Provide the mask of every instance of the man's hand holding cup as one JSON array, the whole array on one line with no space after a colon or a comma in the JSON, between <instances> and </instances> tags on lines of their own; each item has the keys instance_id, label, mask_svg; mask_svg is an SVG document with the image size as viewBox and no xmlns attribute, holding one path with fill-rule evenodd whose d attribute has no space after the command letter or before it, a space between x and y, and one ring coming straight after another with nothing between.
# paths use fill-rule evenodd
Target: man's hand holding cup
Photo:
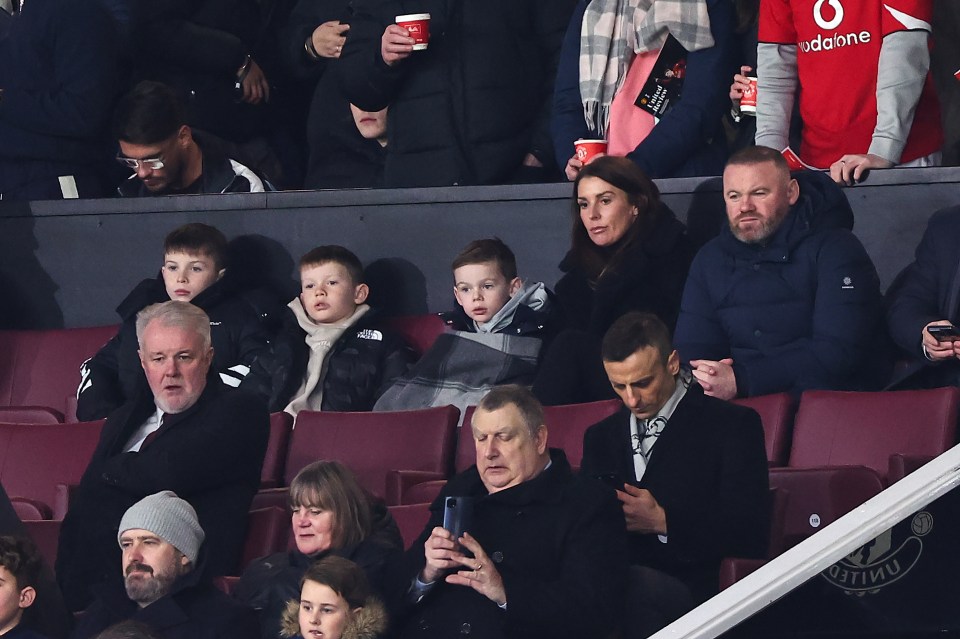
<instances>
[{"instance_id":1,"label":"man's hand holding cup","mask_svg":"<svg viewBox=\"0 0 960 639\"><path fill-rule=\"evenodd\" d=\"M393 66L410 56L414 51L427 49L430 36L429 28L430 20L430 13L414 14L400 15L395 18L396 24L390 25L386 28L381 40L381 54L384 61L388 66Z\"/></svg>"}]
</instances>

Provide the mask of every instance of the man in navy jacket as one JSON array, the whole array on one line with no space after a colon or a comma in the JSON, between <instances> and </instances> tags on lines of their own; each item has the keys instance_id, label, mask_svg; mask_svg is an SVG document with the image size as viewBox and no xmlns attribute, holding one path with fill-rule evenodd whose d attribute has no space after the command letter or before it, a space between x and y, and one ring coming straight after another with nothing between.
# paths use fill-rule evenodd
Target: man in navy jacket
<instances>
[{"instance_id":1,"label":"man in navy jacket","mask_svg":"<svg viewBox=\"0 0 960 639\"><path fill-rule=\"evenodd\" d=\"M676 347L707 394L724 399L786 391L798 394L806 389L871 389L886 380L887 366L878 275L866 251L851 231L853 214L843 193L821 173L806 173L792 178L781 154L771 149L752 147L734 154L723 173L723 186L729 225L701 249L693 262L683 296L675 336Z\"/></svg>"}]
</instances>

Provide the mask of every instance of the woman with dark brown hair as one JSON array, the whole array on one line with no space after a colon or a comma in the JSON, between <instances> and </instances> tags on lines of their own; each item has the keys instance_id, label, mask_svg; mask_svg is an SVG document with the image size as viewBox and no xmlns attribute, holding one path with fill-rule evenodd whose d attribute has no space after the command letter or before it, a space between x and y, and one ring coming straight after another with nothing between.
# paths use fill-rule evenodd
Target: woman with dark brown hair
<instances>
[{"instance_id":1,"label":"woman with dark brown hair","mask_svg":"<svg viewBox=\"0 0 960 639\"><path fill-rule=\"evenodd\" d=\"M599 344L608 327L620 316L631 311L653 312L672 329L675 324L685 280L696 249L684 226L660 200L658 187L632 161L622 157L602 156L585 165L575 180L571 207L572 223L572 247L559 266L565 274L556 285L555 292L569 330L556 337L545 357L533 390L544 404L573 403L613 397L600 361Z\"/></svg>"},{"instance_id":2,"label":"woman with dark brown hair","mask_svg":"<svg viewBox=\"0 0 960 639\"><path fill-rule=\"evenodd\" d=\"M311 565L325 557L336 556L351 560L361 568L375 591L380 588L383 571L389 559L403 551L399 530L385 506L371 497L359 484L354 475L346 466L336 461L317 461L307 466L296 475L289 488L293 538L297 548L256 560L244 571L234 595L260 612L262 637L276 639L280 630L281 616L289 600L299 596L301 580Z\"/></svg>"}]
</instances>

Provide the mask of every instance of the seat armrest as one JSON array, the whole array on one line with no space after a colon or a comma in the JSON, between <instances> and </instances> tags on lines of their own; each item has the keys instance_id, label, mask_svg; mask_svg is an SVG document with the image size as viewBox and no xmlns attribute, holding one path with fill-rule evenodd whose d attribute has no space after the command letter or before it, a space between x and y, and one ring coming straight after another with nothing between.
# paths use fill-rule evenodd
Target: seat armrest
<instances>
[{"instance_id":1,"label":"seat armrest","mask_svg":"<svg viewBox=\"0 0 960 639\"><path fill-rule=\"evenodd\" d=\"M725 558L721 561L719 573L719 588L721 591L729 587L738 581L765 565L770 560L762 559L732 558Z\"/></svg>"},{"instance_id":2,"label":"seat armrest","mask_svg":"<svg viewBox=\"0 0 960 639\"><path fill-rule=\"evenodd\" d=\"M9 500L15 512L21 521L34 520L50 520L52 516L51 508L45 503L41 501L24 497L10 497Z\"/></svg>"},{"instance_id":3,"label":"seat armrest","mask_svg":"<svg viewBox=\"0 0 960 639\"><path fill-rule=\"evenodd\" d=\"M924 465L933 459L933 456L925 455L907 455L895 453L889 456L887 479L888 485L893 484Z\"/></svg>"},{"instance_id":4,"label":"seat armrest","mask_svg":"<svg viewBox=\"0 0 960 639\"><path fill-rule=\"evenodd\" d=\"M409 490L418 484L440 480L445 480L446 476L442 473L434 471L406 470L389 470L386 476L386 502L387 506L415 503L407 500L406 495Z\"/></svg>"},{"instance_id":5,"label":"seat armrest","mask_svg":"<svg viewBox=\"0 0 960 639\"><path fill-rule=\"evenodd\" d=\"M260 489L254 495L250 507L250 511L273 507L276 507L285 510L289 509L289 489L284 487L272 488Z\"/></svg>"},{"instance_id":6,"label":"seat armrest","mask_svg":"<svg viewBox=\"0 0 960 639\"><path fill-rule=\"evenodd\" d=\"M69 505L72 497L78 489L78 484L72 484L58 483L55 487L55 493L52 514L52 518L56 520L63 520L69 509Z\"/></svg>"}]
</instances>

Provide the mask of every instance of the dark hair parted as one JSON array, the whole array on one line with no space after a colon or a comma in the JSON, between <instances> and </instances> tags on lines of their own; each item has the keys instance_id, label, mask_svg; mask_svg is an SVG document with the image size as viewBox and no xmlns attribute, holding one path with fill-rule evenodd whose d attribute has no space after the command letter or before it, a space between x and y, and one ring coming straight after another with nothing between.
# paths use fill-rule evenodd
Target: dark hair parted
<instances>
[{"instance_id":1,"label":"dark hair parted","mask_svg":"<svg viewBox=\"0 0 960 639\"><path fill-rule=\"evenodd\" d=\"M0 565L8 570L15 579L18 590L28 587L35 587L39 579L41 570L41 560L39 552L33 542L26 538L8 535L0 536Z\"/></svg>"},{"instance_id":2,"label":"dark hair parted","mask_svg":"<svg viewBox=\"0 0 960 639\"><path fill-rule=\"evenodd\" d=\"M358 285L364 283L363 266L358 257L351 250L339 245L324 245L313 248L300 259L299 268L303 269L331 262L339 264L347 270L352 280L352 285Z\"/></svg>"},{"instance_id":3,"label":"dark hair parted","mask_svg":"<svg viewBox=\"0 0 960 639\"><path fill-rule=\"evenodd\" d=\"M173 89L162 83L151 81L142 81L120 99L114 112L113 123L114 138L131 144L152 145L162 142L175 135L186 122L186 117L183 105Z\"/></svg>"},{"instance_id":4,"label":"dark hair parted","mask_svg":"<svg viewBox=\"0 0 960 639\"><path fill-rule=\"evenodd\" d=\"M790 169L788 163L781 153L771 148L762 146L753 146L743 148L732 155L727 161L726 166L749 166L768 163L773 164L789 181L790 173Z\"/></svg>"},{"instance_id":5,"label":"dark hair parted","mask_svg":"<svg viewBox=\"0 0 960 639\"><path fill-rule=\"evenodd\" d=\"M200 254L205 255L213 260L215 270L226 268L227 242L226 238L220 230L210 225L199 223L189 223L175 229L166 236L163 249L165 254L180 252L190 254Z\"/></svg>"},{"instance_id":6,"label":"dark hair parted","mask_svg":"<svg viewBox=\"0 0 960 639\"><path fill-rule=\"evenodd\" d=\"M665 365L673 350L669 329L655 314L644 312L630 312L617 319L610 327L604 335L601 346L601 356L604 361L621 362L643 348L652 347L658 351L661 360Z\"/></svg>"},{"instance_id":7,"label":"dark hair parted","mask_svg":"<svg viewBox=\"0 0 960 639\"><path fill-rule=\"evenodd\" d=\"M493 388L481 399L474 414L474 420L478 411L490 412L495 411L510 405L516 407L531 437L535 437L539 427L545 424L543 407L539 401L527 387L519 385L501 385Z\"/></svg>"},{"instance_id":8,"label":"dark hair parted","mask_svg":"<svg viewBox=\"0 0 960 639\"><path fill-rule=\"evenodd\" d=\"M358 544L372 534L373 518L369 495L360 485L352 471L340 462L323 460L314 462L303 468L292 481L289 490L290 508L295 509L301 506L318 508L331 511L333 518L332 548L337 549Z\"/></svg>"},{"instance_id":9,"label":"dark hair parted","mask_svg":"<svg viewBox=\"0 0 960 639\"><path fill-rule=\"evenodd\" d=\"M591 280L597 280L604 272L615 270L626 247L645 236L653 226L656 216L660 214L661 201L658 187L636 164L627 158L602 155L582 168L574 181L571 206L572 220L572 251L577 262ZM597 177L626 193L627 201L638 209L638 217L618 242L611 247L598 247L590 238L581 217L578 199L580 181L588 177Z\"/></svg>"},{"instance_id":10,"label":"dark hair parted","mask_svg":"<svg viewBox=\"0 0 960 639\"><path fill-rule=\"evenodd\" d=\"M468 265L495 262L502 275L509 282L518 276L515 256L511 249L498 237L475 240L469 243L454 259L451 266L452 270Z\"/></svg>"},{"instance_id":11,"label":"dark hair parted","mask_svg":"<svg viewBox=\"0 0 960 639\"><path fill-rule=\"evenodd\" d=\"M301 590L303 582L310 581L325 585L347 601L351 609L365 606L372 594L371 588L365 572L354 562L336 555L330 555L310 565L301 581Z\"/></svg>"}]
</instances>

